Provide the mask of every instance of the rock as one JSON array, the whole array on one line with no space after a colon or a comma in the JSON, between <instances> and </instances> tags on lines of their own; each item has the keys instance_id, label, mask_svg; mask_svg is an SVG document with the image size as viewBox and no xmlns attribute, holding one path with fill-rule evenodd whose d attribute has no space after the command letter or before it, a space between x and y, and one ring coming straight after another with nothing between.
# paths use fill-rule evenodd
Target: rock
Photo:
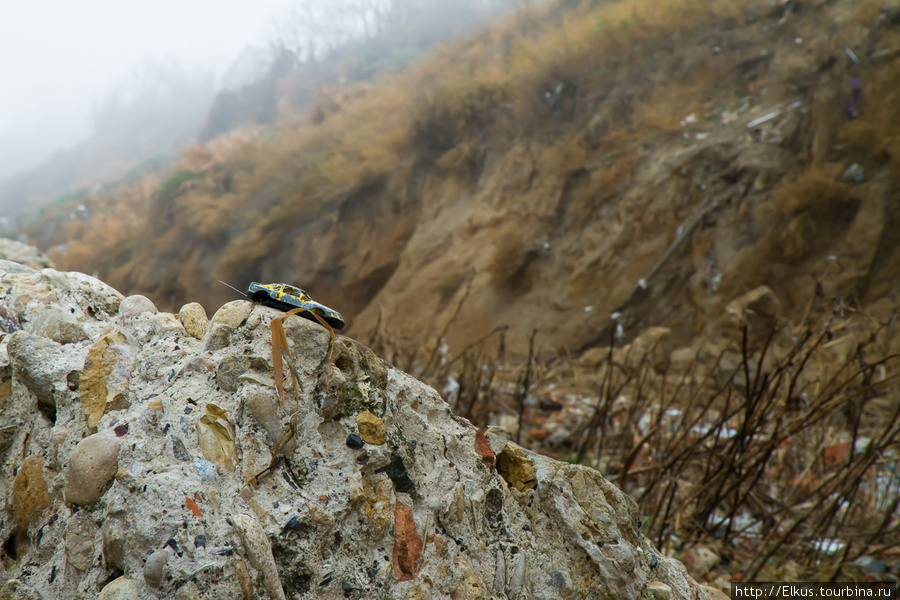
<instances>
[{"instance_id":1,"label":"rock","mask_svg":"<svg viewBox=\"0 0 900 600\"><path fill-rule=\"evenodd\" d=\"M243 560L237 559L235 562L235 570L237 574L241 590L244 600L253 600L253 586L251 577L247 567Z\"/></svg>"},{"instance_id":2,"label":"rock","mask_svg":"<svg viewBox=\"0 0 900 600\"><path fill-rule=\"evenodd\" d=\"M47 484L43 476L44 458L38 455L30 455L24 460L15 477L13 485L13 510L18 527L23 532L28 530L31 518L35 511L50 508L51 502Z\"/></svg>"},{"instance_id":3,"label":"rock","mask_svg":"<svg viewBox=\"0 0 900 600\"><path fill-rule=\"evenodd\" d=\"M365 443L376 445L382 445L385 441L385 428L383 420L369 411L363 411L357 415L356 420L359 431L359 435Z\"/></svg>"},{"instance_id":4,"label":"rock","mask_svg":"<svg viewBox=\"0 0 900 600\"><path fill-rule=\"evenodd\" d=\"M286 600L281 581L273 555L271 546L259 522L252 516L245 514L238 514L234 519L234 524L252 566L261 573L265 587L274 600Z\"/></svg>"},{"instance_id":5,"label":"rock","mask_svg":"<svg viewBox=\"0 0 900 600\"><path fill-rule=\"evenodd\" d=\"M721 558L718 553L701 544L696 544L686 551L681 557L681 561L684 565L691 576L696 579L703 579L711 570L714 566L720 562Z\"/></svg>"},{"instance_id":6,"label":"rock","mask_svg":"<svg viewBox=\"0 0 900 600\"><path fill-rule=\"evenodd\" d=\"M120 570L124 570L126 563L125 559L126 555L126 531L128 515L122 512L118 512L110 515L105 519L102 525L101 532L103 548L103 554L105 562L111 566Z\"/></svg>"},{"instance_id":7,"label":"rock","mask_svg":"<svg viewBox=\"0 0 900 600\"><path fill-rule=\"evenodd\" d=\"M179 311L178 316L184 328L188 334L197 339L202 339L205 335L209 326L209 319L204 308L198 303L190 303L183 306Z\"/></svg>"},{"instance_id":8,"label":"rock","mask_svg":"<svg viewBox=\"0 0 900 600\"><path fill-rule=\"evenodd\" d=\"M56 382L63 383L63 376L55 370L46 367L59 364L59 354L62 349L60 345L50 340L21 331L12 335L8 344L8 351L14 374L37 397L38 402L46 406L55 408L56 404L55 394Z\"/></svg>"},{"instance_id":9,"label":"rock","mask_svg":"<svg viewBox=\"0 0 900 600\"><path fill-rule=\"evenodd\" d=\"M537 485L535 466L520 446L509 442L497 456L497 470L507 483L521 492L528 489L534 489Z\"/></svg>"},{"instance_id":10,"label":"rock","mask_svg":"<svg viewBox=\"0 0 900 600\"><path fill-rule=\"evenodd\" d=\"M670 586L660 582L653 581L647 583L644 592L645 597L649 600L669 600L672 594L672 590Z\"/></svg>"},{"instance_id":11,"label":"rock","mask_svg":"<svg viewBox=\"0 0 900 600\"><path fill-rule=\"evenodd\" d=\"M169 559L170 554L168 548L163 548L152 553L145 563L143 570L143 577L148 586L152 588L158 588L162 580L164 568Z\"/></svg>"},{"instance_id":12,"label":"rock","mask_svg":"<svg viewBox=\"0 0 900 600\"><path fill-rule=\"evenodd\" d=\"M416 529L412 511L410 507L398 502L395 507L394 520L394 532L393 565L394 576L400 581L409 581L415 579L418 574L423 544Z\"/></svg>"},{"instance_id":13,"label":"rock","mask_svg":"<svg viewBox=\"0 0 900 600\"><path fill-rule=\"evenodd\" d=\"M627 363L638 365L643 361L657 372L662 373L668 369L670 362L670 355L672 351L672 337L670 329L662 327L650 327L645 330L628 346L620 351L628 357Z\"/></svg>"},{"instance_id":14,"label":"rock","mask_svg":"<svg viewBox=\"0 0 900 600\"><path fill-rule=\"evenodd\" d=\"M4 580L26 583L45 600L71 598L77 584L81 598L134 598L173 597L185 600L254 597L335 599L376 596L389 600L483 600L487 598L639 598L651 578L671 587L671 600L695 599L697 587L678 562L659 554L637 528L637 506L593 469L563 463L525 450L493 434L484 435L454 414L436 391L382 361L360 343L338 335L334 341L322 326L294 315L284 320L285 333L300 382L282 408L274 390L270 320L282 312L240 301L222 308L202 340L186 334L168 313L145 312L120 320L132 310L117 292L86 275L45 271L0 274L3 306L20 302L22 330L0 340L0 441L9 474L19 465L17 480L7 480L8 505L0 518L7 540L14 536L16 559L4 562ZM55 343L33 319L50 306L69 313L95 343ZM41 526L21 543L17 532L26 521ZM50 513L58 489L71 507ZM326 415L319 400L330 393L334 400ZM35 395L53 402L53 411L41 402L35 411ZM127 575L103 587L115 570ZM168 550L148 560L164 541ZM225 334L210 344L217 327Z\"/></svg>"},{"instance_id":15,"label":"rock","mask_svg":"<svg viewBox=\"0 0 900 600\"><path fill-rule=\"evenodd\" d=\"M65 549L67 562L82 572L90 569L94 562L95 552L95 539L98 528L88 512L77 512L69 521L65 531Z\"/></svg>"},{"instance_id":16,"label":"rock","mask_svg":"<svg viewBox=\"0 0 900 600\"><path fill-rule=\"evenodd\" d=\"M142 295L133 295L125 298L120 304L118 313L120 317L125 323L145 313L156 314L158 310L154 303L148 298Z\"/></svg>"},{"instance_id":17,"label":"rock","mask_svg":"<svg viewBox=\"0 0 900 600\"><path fill-rule=\"evenodd\" d=\"M244 402L247 409L255 421L266 431L269 444L273 446L281 437L283 429L283 419L280 413L277 395L259 386L250 386Z\"/></svg>"},{"instance_id":18,"label":"rock","mask_svg":"<svg viewBox=\"0 0 900 600\"><path fill-rule=\"evenodd\" d=\"M44 254L40 252L34 247L27 244L6 238L0 237L0 259L7 261L11 261L35 269L55 268L53 262Z\"/></svg>"},{"instance_id":19,"label":"rock","mask_svg":"<svg viewBox=\"0 0 900 600\"><path fill-rule=\"evenodd\" d=\"M87 505L97 501L109 488L118 469L118 455L120 444L118 439L108 437L103 434L94 434L80 441L70 455L65 496L66 502L72 504Z\"/></svg>"},{"instance_id":20,"label":"rock","mask_svg":"<svg viewBox=\"0 0 900 600\"><path fill-rule=\"evenodd\" d=\"M44 600L38 592L21 581L16 579L9 579L0 590L0 600Z\"/></svg>"},{"instance_id":21,"label":"rock","mask_svg":"<svg viewBox=\"0 0 900 600\"><path fill-rule=\"evenodd\" d=\"M726 308L722 320L723 329L739 339L742 334L743 326L747 326L749 340L751 348L756 348L766 340L780 319L782 312L782 306L780 301L768 286L762 285L731 301Z\"/></svg>"},{"instance_id":22,"label":"rock","mask_svg":"<svg viewBox=\"0 0 900 600\"><path fill-rule=\"evenodd\" d=\"M88 340L89 336L71 312L62 310L56 307L48 306L34 312L30 325L30 331L35 334L52 340L61 344L70 344Z\"/></svg>"},{"instance_id":23,"label":"rock","mask_svg":"<svg viewBox=\"0 0 900 600\"><path fill-rule=\"evenodd\" d=\"M496 457L489 444L485 436L481 430L476 430L474 450L477 455L481 457L485 466L489 471L493 469Z\"/></svg>"},{"instance_id":24,"label":"rock","mask_svg":"<svg viewBox=\"0 0 900 600\"><path fill-rule=\"evenodd\" d=\"M22 329L17 312L10 308L0 305L0 332L7 333L13 333Z\"/></svg>"},{"instance_id":25,"label":"rock","mask_svg":"<svg viewBox=\"0 0 900 600\"><path fill-rule=\"evenodd\" d=\"M253 307L253 303L245 300L236 300L228 303L222 306L214 315L210 323L210 327L214 327L217 325L224 325L234 329L240 327L247 319Z\"/></svg>"},{"instance_id":26,"label":"rock","mask_svg":"<svg viewBox=\"0 0 900 600\"><path fill-rule=\"evenodd\" d=\"M124 576L114 580L105 586L95 600L137 600L139 596L139 590L137 582Z\"/></svg>"},{"instance_id":27,"label":"rock","mask_svg":"<svg viewBox=\"0 0 900 600\"><path fill-rule=\"evenodd\" d=\"M109 410L121 410L131 405L129 385L136 360L135 356L140 348L129 335L116 328L110 328L91 346L87 353L79 381L79 387L82 406L90 427L96 427L103 415Z\"/></svg>"}]
</instances>

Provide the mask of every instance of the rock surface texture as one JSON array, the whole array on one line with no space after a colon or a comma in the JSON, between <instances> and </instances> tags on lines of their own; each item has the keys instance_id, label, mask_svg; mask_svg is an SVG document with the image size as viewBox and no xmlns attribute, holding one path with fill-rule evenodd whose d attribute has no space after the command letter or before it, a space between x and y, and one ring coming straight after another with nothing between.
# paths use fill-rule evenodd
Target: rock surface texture
<instances>
[{"instance_id":1,"label":"rock surface texture","mask_svg":"<svg viewBox=\"0 0 900 600\"><path fill-rule=\"evenodd\" d=\"M0 493L3 503L0 596L14 598L370 599L430 600L616 598L707 598L707 591L692 580L679 562L659 555L642 533L635 503L594 470L532 454L495 435L484 435L452 413L436 391L393 368L353 339L331 336L322 326L297 316L283 322L293 361L285 367L286 400L282 407L275 385L270 321L282 313L241 300L224 306L208 321L192 306L174 318L138 296L127 299L103 283L85 275L19 267L0 269L0 307L15 315L15 326L0 332ZM75 334L62 336L48 324L48 315Z\"/></svg>"}]
</instances>

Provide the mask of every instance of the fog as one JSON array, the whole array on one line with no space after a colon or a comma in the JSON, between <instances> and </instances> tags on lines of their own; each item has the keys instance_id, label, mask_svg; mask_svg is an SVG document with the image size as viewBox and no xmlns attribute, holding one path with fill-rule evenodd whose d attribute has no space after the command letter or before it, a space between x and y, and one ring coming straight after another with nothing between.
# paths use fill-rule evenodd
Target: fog
<instances>
[{"instance_id":1,"label":"fog","mask_svg":"<svg viewBox=\"0 0 900 600\"><path fill-rule=\"evenodd\" d=\"M248 45L264 45L279 19L297 0L127 0L42 0L38 2L3 2L0 6L0 108L0 180L49 158L53 154L86 138L93 132L95 111L109 101L114 91L154 64L176 65L187 73L206 70L220 76Z\"/></svg>"}]
</instances>

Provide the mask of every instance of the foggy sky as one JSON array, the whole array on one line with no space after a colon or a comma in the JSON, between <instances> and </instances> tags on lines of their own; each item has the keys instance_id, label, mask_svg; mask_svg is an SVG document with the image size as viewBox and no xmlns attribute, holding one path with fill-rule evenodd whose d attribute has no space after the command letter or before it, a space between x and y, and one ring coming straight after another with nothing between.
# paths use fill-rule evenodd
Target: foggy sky
<instances>
[{"instance_id":1,"label":"foggy sky","mask_svg":"<svg viewBox=\"0 0 900 600\"><path fill-rule=\"evenodd\" d=\"M206 67L221 74L247 45L264 45L274 31L274 21L298 0L35 0L0 0L0 179L49 157L53 150L76 143L90 134L92 105L96 105L146 61L175 59L187 72Z\"/></svg>"}]
</instances>

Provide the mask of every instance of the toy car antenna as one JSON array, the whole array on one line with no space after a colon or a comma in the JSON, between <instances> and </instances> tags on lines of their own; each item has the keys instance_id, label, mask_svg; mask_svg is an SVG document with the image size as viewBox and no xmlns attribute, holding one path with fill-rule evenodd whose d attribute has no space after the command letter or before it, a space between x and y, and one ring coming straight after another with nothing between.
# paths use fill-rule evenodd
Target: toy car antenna
<instances>
[{"instance_id":1,"label":"toy car antenna","mask_svg":"<svg viewBox=\"0 0 900 600\"><path fill-rule=\"evenodd\" d=\"M223 281L219 280L219 284L220 283L228 287L242 295L243 297L247 297L246 293L241 291L227 283Z\"/></svg>"}]
</instances>

